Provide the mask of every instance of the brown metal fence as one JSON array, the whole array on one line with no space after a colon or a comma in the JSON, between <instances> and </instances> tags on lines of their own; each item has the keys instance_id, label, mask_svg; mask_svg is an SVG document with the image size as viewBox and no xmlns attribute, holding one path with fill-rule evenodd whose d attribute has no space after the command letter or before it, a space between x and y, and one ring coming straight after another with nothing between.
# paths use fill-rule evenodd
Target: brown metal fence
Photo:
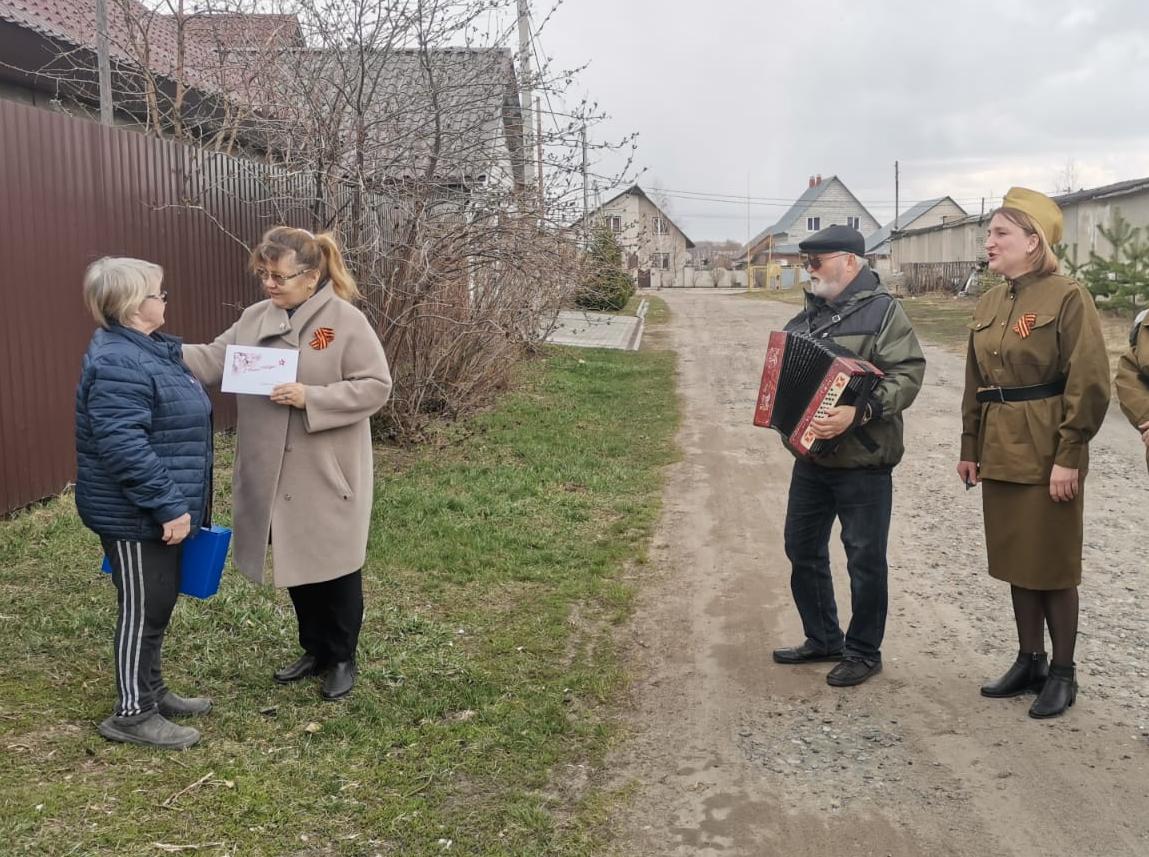
<instances>
[{"instance_id":1,"label":"brown metal fence","mask_svg":"<svg viewBox=\"0 0 1149 857\"><path fill-rule=\"evenodd\" d=\"M87 264L103 255L124 255L147 259L163 266L170 299L165 330L195 342L211 339L235 320L239 308L260 298L255 284L245 273L246 241L253 242L283 211L274 201L291 197L273 171L258 164L202 153L185 146L0 99L0 495L0 515L60 491L74 478L73 400L81 359L94 326L81 303L81 276ZM229 427L235 418L232 404L216 402L217 427ZM305 211L287 216L290 221L306 222Z\"/></svg>"}]
</instances>

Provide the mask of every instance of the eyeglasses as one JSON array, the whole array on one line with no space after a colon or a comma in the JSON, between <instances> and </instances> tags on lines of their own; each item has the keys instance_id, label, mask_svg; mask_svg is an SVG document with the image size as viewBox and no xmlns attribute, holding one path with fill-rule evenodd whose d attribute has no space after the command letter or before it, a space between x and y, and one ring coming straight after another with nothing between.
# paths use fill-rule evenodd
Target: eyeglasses
<instances>
[{"instance_id":1,"label":"eyeglasses","mask_svg":"<svg viewBox=\"0 0 1149 857\"><path fill-rule=\"evenodd\" d=\"M286 275L270 272L265 269L256 269L254 272L255 276L261 283L268 279L280 287L284 286L287 282L312 271L312 268L306 268L290 275Z\"/></svg>"},{"instance_id":2,"label":"eyeglasses","mask_svg":"<svg viewBox=\"0 0 1149 857\"><path fill-rule=\"evenodd\" d=\"M809 254L800 254L800 265L807 270L812 271L818 270L826 260L837 256L851 255L845 252L838 252L822 256Z\"/></svg>"},{"instance_id":3,"label":"eyeglasses","mask_svg":"<svg viewBox=\"0 0 1149 857\"><path fill-rule=\"evenodd\" d=\"M158 293L145 295L145 299L157 299L166 305L168 298L168 294L166 290L162 290Z\"/></svg>"}]
</instances>

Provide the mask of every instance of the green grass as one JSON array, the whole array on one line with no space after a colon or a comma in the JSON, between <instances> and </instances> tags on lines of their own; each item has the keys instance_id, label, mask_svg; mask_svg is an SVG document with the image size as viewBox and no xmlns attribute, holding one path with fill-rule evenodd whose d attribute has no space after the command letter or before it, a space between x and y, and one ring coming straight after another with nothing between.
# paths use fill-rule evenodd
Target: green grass
<instances>
[{"instance_id":1,"label":"green grass","mask_svg":"<svg viewBox=\"0 0 1149 857\"><path fill-rule=\"evenodd\" d=\"M374 528L365 575L368 609L360 647L361 683L345 704L322 703L315 682L276 687L269 673L296 655L294 616L284 595L252 587L229 570L220 594L205 602L181 598L165 646L165 673L174 690L212 695L217 709L202 722L204 742L185 753L165 753L106 743L94 730L113 702L111 646L115 598L109 579L98 573L99 543L78 522L67 495L0 524L0 749L0 835L4 854L125 855L165 853L155 844L204 846L188 853L219 855L590 855L601 852L602 816L611 796L586 785L585 766L597 766L612 734L611 705L624 679L612 642L613 624L627 617L633 593L620 574L629 563L641 562L658 511L661 468L672 459L676 414L672 354L553 350L524 369L516 390L490 412L443 431L432 444L414 451L380 450ZM219 456L220 484L227 484L231 453L226 442ZM230 513L222 490L218 499L222 519Z\"/></svg>"},{"instance_id":2,"label":"green grass","mask_svg":"<svg viewBox=\"0 0 1149 857\"><path fill-rule=\"evenodd\" d=\"M770 290L757 288L742 293L741 297L752 300L771 300L801 307L804 302L804 290L792 288L783 290Z\"/></svg>"},{"instance_id":3,"label":"green grass","mask_svg":"<svg viewBox=\"0 0 1149 857\"><path fill-rule=\"evenodd\" d=\"M650 295L645 298L649 302L646 317L646 322L648 326L653 325L663 325L669 322L671 316L671 312L667 303L661 298Z\"/></svg>"},{"instance_id":4,"label":"green grass","mask_svg":"<svg viewBox=\"0 0 1149 857\"><path fill-rule=\"evenodd\" d=\"M901 304L910 319L919 338L954 351L965 353L969 334L968 326L977 300L970 298L956 298L952 295L940 293L901 298Z\"/></svg>"},{"instance_id":5,"label":"green grass","mask_svg":"<svg viewBox=\"0 0 1149 857\"><path fill-rule=\"evenodd\" d=\"M635 294L631 297L623 308L616 314L626 316L636 316L640 303L644 300L648 301L648 308L646 318L647 324L666 324L670 318L670 309L664 300L656 296Z\"/></svg>"}]
</instances>

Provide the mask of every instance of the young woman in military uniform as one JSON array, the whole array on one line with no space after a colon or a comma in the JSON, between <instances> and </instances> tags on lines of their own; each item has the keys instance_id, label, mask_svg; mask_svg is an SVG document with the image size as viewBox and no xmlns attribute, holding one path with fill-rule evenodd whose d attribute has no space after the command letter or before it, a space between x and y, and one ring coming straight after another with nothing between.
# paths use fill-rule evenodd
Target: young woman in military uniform
<instances>
[{"instance_id":1,"label":"young woman in military uniform","mask_svg":"<svg viewBox=\"0 0 1149 857\"><path fill-rule=\"evenodd\" d=\"M967 485L982 484L989 574L1010 584L1020 650L1015 664L999 679L980 688L985 697L1010 697L1033 691L1039 693L1028 714L1038 718L1058 716L1074 703L1077 690L1074 661L1083 534L1083 485L1088 466L1088 443L1103 422L1110 394L1108 362L1099 316L1090 295L1077 282L1057 274L1058 262L1050 247L1062 237L1062 215L1056 204L1042 193L1013 187L991 220L985 245L989 270L1007 279L978 300L970 330L963 409L963 431L958 475ZM1052 646L1052 663L1046 662L1044 625L1048 624Z\"/></svg>"},{"instance_id":2,"label":"young woman in military uniform","mask_svg":"<svg viewBox=\"0 0 1149 857\"><path fill-rule=\"evenodd\" d=\"M1121 409L1134 427L1138 429L1146 447L1147 461L1149 465L1149 310L1143 310L1136 318L1130 334L1130 348L1120 360L1116 377L1116 390Z\"/></svg>"}]
</instances>

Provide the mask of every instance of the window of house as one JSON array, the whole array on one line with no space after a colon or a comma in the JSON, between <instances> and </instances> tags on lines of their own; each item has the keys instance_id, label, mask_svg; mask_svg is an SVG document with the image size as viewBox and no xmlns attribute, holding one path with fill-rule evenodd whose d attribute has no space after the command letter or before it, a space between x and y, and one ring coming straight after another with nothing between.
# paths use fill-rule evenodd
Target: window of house
<instances>
[{"instance_id":1,"label":"window of house","mask_svg":"<svg viewBox=\"0 0 1149 857\"><path fill-rule=\"evenodd\" d=\"M846 225L849 227L860 231L860 216L846 216Z\"/></svg>"},{"instance_id":2,"label":"window of house","mask_svg":"<svg viewBox=\"0 0 1149 857\"><path fill-rule=\"evenodd\" d=\"M667 270L670 268L670 253L660 252L658 253L652 253L651 258L652 268Z\"/></svg>"},{"instance_id":3,"label":"window of house","mask_svg":"<svg viewBox=\"0 0 1149 857\"><path fill-rule=\"evenodd\" d=\"M661 235L668 234L669 231L667 223L663 217L656 217L653 219L654 229L654 233L657 235Z\"/></svg>"},{"instance_id":4,"label":"window of house","mask_svg":"<svg viewBox=\"0 0 1149 857\"><path fill-rule=\"evenodd\" d=\"M807 217L807 231L814 232L820 230L820 217Z\"/></svg>"},{"instance_id":5,"label":"window of house","mask_svg":"<svg viewBox=\"0 0 1149 857\"><path fill-rule=\"evenodd\" d=\"M622 233L622 217L619 215L612 215L608 217L609 227L612 233Z\"/></svg>"}]
</instances>

